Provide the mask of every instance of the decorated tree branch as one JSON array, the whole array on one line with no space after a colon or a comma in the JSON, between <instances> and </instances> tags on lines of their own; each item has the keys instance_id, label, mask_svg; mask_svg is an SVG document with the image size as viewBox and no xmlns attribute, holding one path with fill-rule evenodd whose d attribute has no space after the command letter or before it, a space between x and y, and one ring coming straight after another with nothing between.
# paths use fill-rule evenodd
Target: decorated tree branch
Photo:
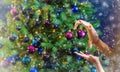
<instances>
[{"instance_id":1,"label":"decorated tree branch","mask_svg":"<svg viewBox=\"0 0 120 72\"><path fill-rule=\"evenodd\" d=\"M86 54L91 54L96 55L102 58L104 56L93 46L92 45L92 43L95 44L95 42L100 41L98 40L96 41L91 38L88 45L88 38L92 37L93 36L95 35L89 34L87 26L84 25L85 24L87 23L82 23L83 25L78 27L77 30L73 30L74 24L77 20L81 19L87 21L88 21L92 24L91 26L93 30L95 28L94 32L96 33L95 38L96 36L99 40L97 33L100 35L101 34L100 30L96 29L100 26L99 20L97 20L94 16L95 11L92 7L91 3L89 2L85 2L83 3L76 0L25 0L13 0L12 3L10 12L6 15L7 19L7 23L6 27L8 34L7 32L8 37L6 37L5 41L7 45L6 47L8 52L6 53L7 52L2 51L2 48L0 51L2 55L4 53L4 57L2 61L1 62L1 66L8 66L12 64L12 70L14 71L27 72L39 72L37 71L44 72L59 72L76 71L81 72L79 71L88 72L90 71L95 72L96 68L90 63L79 56L74 54L73 52L77 52L81 51L85 53ZM101 60L105 65L107 63L104 63L106 59L105 58ZM88 47L93 47L91 49ZM89 35L85 34L88 33ZM101 51L103 51L102 48ZM21 67L16 67L19 66Z\"/></svg>"}]
</instances>

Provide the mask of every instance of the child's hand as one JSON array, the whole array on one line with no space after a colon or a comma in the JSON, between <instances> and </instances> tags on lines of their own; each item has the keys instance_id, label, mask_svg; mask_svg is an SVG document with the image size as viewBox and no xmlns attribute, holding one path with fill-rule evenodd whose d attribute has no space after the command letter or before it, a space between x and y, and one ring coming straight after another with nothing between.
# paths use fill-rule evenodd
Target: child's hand
<instances>
[{"instance_id":1,"label":"child's hand","mask_svg":"<svg viewBox=\"0 0 120 72\"><path fill-rule=\"evenodd\" d=\"M96 66L98 72L105 72L100 62L98 57L91 55L87 55L81 52L80 53L76 52L73 52L76 54L82 57L92 63Z\"/></svg>"},{"instance_id":2,"label":"child's hand","mask_svg":"<svg viewBox=\"0 0 120 72\"><path fill-rule=\"evenodd\" d=\"M79 24L83 25L83 26L87 31L87 32L89 39L88 43L89 47L90 48L91 48L93 44L98 42L99 38L97 33L93 26L92 27L92 23L91 25L90 23L83 20L77 20L75 23L73 30L74 28L74 30L77 29L77 28Z\"/></svg>"},{"instance_id":3,"label":"child's hand","mask_svg":"<svg viewBox=\"0 0 120 72\"><path fill-rule=\"evenodd\" d=\"M76 54L82 57L92 63L96 65L98 62L99 64L99 58L96 56L91 55L87 55L81 52L80 53L76 52L73 52Z\"/></svg>"}]
</instances>

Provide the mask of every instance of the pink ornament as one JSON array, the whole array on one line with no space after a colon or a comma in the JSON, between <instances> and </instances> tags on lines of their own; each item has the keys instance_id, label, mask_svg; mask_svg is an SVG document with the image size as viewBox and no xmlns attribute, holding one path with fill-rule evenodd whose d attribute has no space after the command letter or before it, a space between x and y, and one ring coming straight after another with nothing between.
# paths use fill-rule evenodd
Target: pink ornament
<instances>
[{"instance_id":1,"label":"pink ornament","mask_svg":"<svg viewBox=\"0 0 120 72\"><path fill-rule=\"evenodd\" d=\"M31 45L27 47L27 50L30 52L34 52L35 51L35 47Z\"/></svg>"},{"instance_id":2,"label":"pink ornament","mask_svg":"<svg viewBox=\"0 0 120 72\"><path fill-rule=\"evenodd\" d=\"M1 66L6 67L10 64L9 63L7 60L2 60L0 64Z\"/></svg>"},{"instance_id":3,"label":"pink ornament","mask_svg":"<svg viewBox=\"0 0 120 72\"><path fill-rule=\"evenodd\" d=\"M90 54L91 53L85 52L85 54L89 56Z\"/></svg>"},{"instance_id":4,"label":"pink ornament","mask_svg":"<svg viewBox=\"0 0 120 72\"><path fill-rule=\"evenodd\" d=\"M11 15L14 16L18 15L18 10L16 8L12 8L10 11Z\"/></svg>"},{"instance_id":5,"label":"pink ornament","mask_svg":"<svg viewBox=\"0 0 120 72\"><path fill-rule=\"evenodd\" d=\"M72 32L67 32L65 35L66 38L68 39L72 39L73 37L73 36Z\"/></svg>"}]
</instances>

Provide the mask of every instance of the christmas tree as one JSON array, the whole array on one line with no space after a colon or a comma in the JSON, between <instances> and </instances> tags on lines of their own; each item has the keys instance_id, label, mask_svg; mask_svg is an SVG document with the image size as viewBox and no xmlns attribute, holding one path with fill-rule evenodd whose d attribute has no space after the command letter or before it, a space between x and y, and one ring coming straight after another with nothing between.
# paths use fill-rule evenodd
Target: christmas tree
<instances>
[{"instance_id":1,"label":"christmas tree","mask_svg":"<svg viewBox=\"0 0 120 72\"><path fill-rule=\"evenodd\" d=\"M91 3L89 2L81 2L78 0L27 0L13 0L10 12L6 15L7 17L7 23L5 27L7 31L5 35L4 42L7 46L0 50L1 54L1 55L4 60L1 60L1 64L5 67L10 65L14 65L9 67L13 67L11 71L16 72L63 72L61 71L66 72L70 71L71 72L75 71L82 72L80 71L87 72L96 72L96 70L94 66L90 63L85 60L81 57L74 54L73 52L77 51L77 52L81 51L87 54L92 54L96 55L101 56L94 46L90 49L89 50L88 43L88 38L86 30L81 26L76 30L73 30L74 23L75 21L80 19L85 20L91 23L97 31L99 35L100 34L102 33L97 29L100 25L99 20L97 20L94 16L95 11L92 7ZM103 57L104 61L105 57Z\"/></svg>"}]
</instances>

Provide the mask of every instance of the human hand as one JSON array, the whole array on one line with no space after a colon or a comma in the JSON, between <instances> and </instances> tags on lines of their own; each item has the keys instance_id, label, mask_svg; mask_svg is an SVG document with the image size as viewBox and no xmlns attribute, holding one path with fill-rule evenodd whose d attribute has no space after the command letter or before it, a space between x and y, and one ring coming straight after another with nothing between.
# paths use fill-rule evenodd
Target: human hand
<instances>
[{"instance_id":1,"label":"human hand","mask_svg":"<svg viewBox=\"0 0 120 72\"><path fill-rule=\"evenodd\" d=\"M98 72L105 72L100 62L98 57L96 56L91 55L87 55L81 52L80 53L76 52L74 52L75 54L80 56L92 63L96 66Z\"/></svg>"},{"instance_id":2,"label":"human hand","mask_svg":"<svg viewBox=\"0 0 120 72\"><path fill-rule=\"evenodd\" d=\"M75 54L82 57L88 61L96 65L99 63L99 58L96 56L84 54L83 52L77 53L79 52L74 52Z\"/></svg>"},{"instance_id":3,"label":"human hand","mask_svg":"<svg viewBox=\"0 0 120 72\"><path fill-rule=\"evenodd\" d=\"M74 30L77 29L77 28L79 24L83 25L83 26L87 31L87 32L89 39L88 44L90 49L95 42L96 44L99 39L98 35L96 31L92 25L91 23L90 25L90 23L83 20L77 20L74 25L74 29L73 27Z\"/></svg>"}]
</instances>

